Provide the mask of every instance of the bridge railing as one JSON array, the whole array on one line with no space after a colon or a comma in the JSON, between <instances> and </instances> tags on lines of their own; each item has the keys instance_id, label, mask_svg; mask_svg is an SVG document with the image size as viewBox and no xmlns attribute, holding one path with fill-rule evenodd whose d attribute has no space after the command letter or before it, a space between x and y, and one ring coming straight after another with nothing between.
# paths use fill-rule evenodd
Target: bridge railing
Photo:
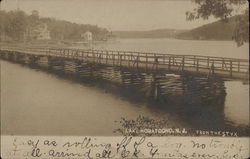
<instances>
[{"instance_id":1,"label":"bridge railing","mask_svg":"<svg viewBox=\"0 0 250 159\"><path fill-rule=\"evenodd\" d=\"M98 61L99 60L113 61L115 63L128 62L134 65L143 64L150 64L156 66L154 67L160 66L165 67L170 69L174 67L183 70L188 70L189 68L196 69L196 71L200 71L202 69L209 69L213 71L221 71L228 72L231 76L234 72L245 73L249 73L249 62L247 59L243 59L229 58L208 56L190 55L180 55L157 53L136 52L128 51L102 50L93 50L75 49L63 48L29 47L1 47L1 50L17 51L19 52L33 54L41 55L54 56L69 58L85 59Z\"/></svg>"}]
</instances>

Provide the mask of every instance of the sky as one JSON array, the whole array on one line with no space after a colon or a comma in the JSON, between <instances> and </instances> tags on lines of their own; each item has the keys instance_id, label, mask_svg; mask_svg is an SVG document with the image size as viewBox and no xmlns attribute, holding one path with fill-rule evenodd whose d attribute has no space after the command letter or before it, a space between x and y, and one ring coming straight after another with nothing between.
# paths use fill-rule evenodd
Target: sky
<instances>
[{"instance_id":1,"label":"sky","mask_svg":"<svg viewBox=\"0 0 250 159\"><path fill-rule=\"evenodd\" d=\"M107 28L109 30L115 31L116 30L147 30L168 28L169 29L191 29L214 21L217 19L211 18L208 20L204 20L200 19L191 22L186 20L185 11L192 11L195 5L191 0L4 0L1 4L1 10L7 11L19 9L24 11L29 14L31 14L32 10L38 10L41 17L51 17L55 18L83 24L89 24L96 25Z\"/></svg>"}]
</instances>

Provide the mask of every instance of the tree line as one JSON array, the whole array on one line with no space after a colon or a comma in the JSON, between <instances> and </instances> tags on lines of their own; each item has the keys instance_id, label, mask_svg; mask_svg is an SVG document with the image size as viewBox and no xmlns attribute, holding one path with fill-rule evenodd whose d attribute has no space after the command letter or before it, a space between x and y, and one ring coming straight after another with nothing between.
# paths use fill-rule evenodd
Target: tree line
<instances>
[{"instance_id":1,"label":"tree line","mask_svg":"<svg viewBox=\"0 0 250 159\"><path fill-rule=\"evenodd\" d=\"M229 21L229 17L231 17L236 13L240 14L242 16L237 16L235 30L234 28L233 35L234 33L233 38L234 40L237 44L239 46L243 45L245 42L249 41L249 3L245 0L192 0L196 5L196 6L193 11L190 11L186 12L187 21L188 20L192 20L199 19L201 18L206 20L207 19L211 16L221 19L222 21L226 23ZM241 10L241 13L240 13L236 10Z\"/></svg>"},{"instance_id":2,"label":"tree line","mask_svg":"<svg viewBox=\"0 0 250 159\"><path fill-rule=\"evenodd\" d=\"M47 24L48 28L50 32L51 39L60 40L78 40L81 38L81 34L86 33L84 32L88 31L92 32L94 41L95 40L100 40L105 39L105 38L109 32L107 29L96 26L98 25L80 24L74 23L63 20L59 20L52 18L44 17L40 17L38 11L33 11L31 15L26 14L24 11L18 10L14 10L16 11L10 11L8 12L4 11L0 11L0 22L1 20L0 29L0 35L3 36L8 37L8 39L10 39L14 41L20 41L24 40L25 34L29 28L35 27L40 24Z\"/></svg>"}]
</instances>

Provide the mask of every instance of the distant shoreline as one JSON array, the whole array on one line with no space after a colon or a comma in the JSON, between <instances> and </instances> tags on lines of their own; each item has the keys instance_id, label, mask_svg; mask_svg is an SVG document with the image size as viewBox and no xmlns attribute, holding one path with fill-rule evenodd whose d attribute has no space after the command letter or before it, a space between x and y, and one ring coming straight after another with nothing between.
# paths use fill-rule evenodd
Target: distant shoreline
<instances>
[{"instance_id":1,"label":"distant shoreline","mask_svg":"<svg viewBox=\"0 0 250 159\"><path fill-rule=\"evenodd\" d=\"M117 40L122 39L139 39L137 40L142 39L166 39L179 40L183 40L198 41L221 41L219 42L223 41L227 41L227 42L229 41L234 42L234 40L224 39L223 40L217 39L192 39L178 38L161 37L156 38L154 37L143 37L145 38L141 37L132 37L134 38L130 37L117 37ZM249 41L248 41L244 43L249 43Z\"/></svg>"}]
</instances>

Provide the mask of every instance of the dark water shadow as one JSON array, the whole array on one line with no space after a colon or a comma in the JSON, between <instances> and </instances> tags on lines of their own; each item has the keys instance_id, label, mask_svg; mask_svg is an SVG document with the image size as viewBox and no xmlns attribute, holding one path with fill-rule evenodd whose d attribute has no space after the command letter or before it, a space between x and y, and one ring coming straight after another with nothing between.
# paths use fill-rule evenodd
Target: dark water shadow
<instances>
[{"instance_id":1,"label":"dark water shadow","mask_svg":"<svg viewBox=\"0 0 250 159\"><path fill-rule=\"evenodd\" d=\"M224 80L219 78L212 78L208 79L201 76L195 76L188 74L175 75L175 74L150 73L116 67L112 67L91 63L73 60L55 59L40 59L34 63L27 61L20 62L20 63L36 70L41 70L56 75L61 78L69 79L71 81L103 89L108 93L111 93L129 101L135 103L143 103L153 112L163 116L164 118L164 112L172 113L178 116L178 119L182 122L186 123L190 128L203 130L226 131L231 131L238 132L238 136L249 136L250 132L249 126L236 126L230 121L226 120L224 112L226 92Z\"/></svg>"}]
</instances>

